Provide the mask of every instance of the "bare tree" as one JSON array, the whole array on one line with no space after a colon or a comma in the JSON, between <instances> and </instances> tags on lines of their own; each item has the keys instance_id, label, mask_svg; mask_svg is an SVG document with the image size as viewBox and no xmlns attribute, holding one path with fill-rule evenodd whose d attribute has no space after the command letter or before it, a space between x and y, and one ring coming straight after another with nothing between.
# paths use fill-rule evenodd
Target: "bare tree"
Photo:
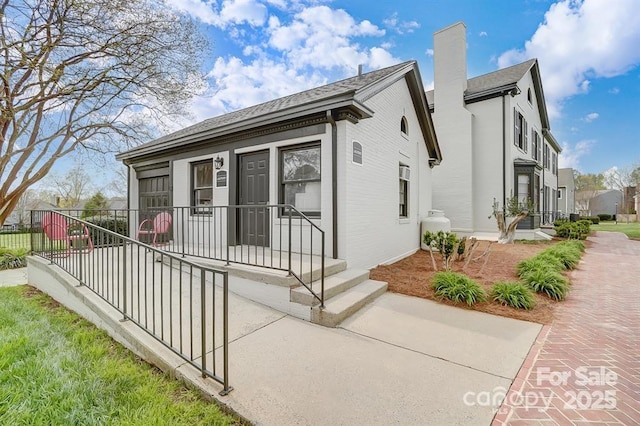
<instances>
[{"instance_id":1,"label":"bare tree","mask_svg":"<svg viewBox=\"0 0 640 426\"><path fill-rule=\"evenodd\" d=\"M640 180L640 166L635 165L621 168L614 167L604 172L604 178L605 184L608 188L619 190L622 195L622 203L620 207L620 213L630 213L635 207L634 199L632 198L636 191L636 187Z\"/></svg>"},{"instance_id":2,"label":"bare tree","mask_svg":"<svg viewBox=\"0 0 640 426\"><path fill-rule=\"evenodd\" d=\"M597 195L598 191L606 189L605 182L605 178L603 174L582 174L576 170L574 171L575 193L575 201L577 210L582 214L590 215L590 200Z\"/></svg>"},{"instance_id":3,"label":"bare tree","mask_svg":"<svg viewBox=\"0 0 640 426\"><path fill-rule=\"evenodd\" d=\"M17 219L19 225L23 226L29 222L29 217L28 212L31 207L32 203L37 200L37 195L34 190L29 189L24 192L17 203L14 212Z\"/></svg>"},{"instance_id":4,"label":"bare tree","mask_svg":"<svg viewBox=\"0 0 640 426\"><path fill-rule=\"evenodd\" d=\"M0 0L0 226L11 212L24 192L47 174L56 161L79 148L110 152L151 138L162 120L184 113L188 100L203 89L203 79L200 71L201 55L206 45L194 22L175 13L161 0Z\"/></svg>"},{"instance_id":5,"label":"bare tree","mask_svg":"<svg viewBox=\"0 0 640 426\"><path fill-rule=\"evenodd\" d=\"M49 191L54 194L59 201L59 207L67 208L71 208L77 205L82 199L87 198L93 189L92 179L88 172L80 166L76 166L63 175L55 173L48 176L49 187Z\"/></svg>"}]
</instances>

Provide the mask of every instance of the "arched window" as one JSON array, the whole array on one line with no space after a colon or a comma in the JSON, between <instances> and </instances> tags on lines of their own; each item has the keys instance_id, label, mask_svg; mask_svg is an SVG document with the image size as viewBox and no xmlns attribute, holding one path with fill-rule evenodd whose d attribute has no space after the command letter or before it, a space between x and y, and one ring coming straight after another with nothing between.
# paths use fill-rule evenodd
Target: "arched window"
<instances>
[{"instance_id":1,"label":"arched window","mask_svg":"<svg viewBox=\"0 0 640 426\"><path fill-rule=\"evenodd\" d=\"M532 93L530 87L527 92L527 98L529 103L532 103Z\"/></svg>"},{"instance_id":2,"label":"arched window","mask_svg":"<svg viewBox=\"0 0 640 426\"><path fill-rule=\"evenodd\" d=\"M403 116L401 120L401 133L407 135L408 133L408 128L407 121L406 117Z\"/></svg>"}]
</instances>

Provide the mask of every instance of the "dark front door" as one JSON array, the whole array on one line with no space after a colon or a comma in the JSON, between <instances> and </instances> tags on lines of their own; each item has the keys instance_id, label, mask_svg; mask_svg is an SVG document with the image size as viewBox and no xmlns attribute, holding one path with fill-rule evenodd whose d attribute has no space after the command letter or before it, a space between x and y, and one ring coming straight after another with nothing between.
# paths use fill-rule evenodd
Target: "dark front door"
<instances>
[{"instance_id":1,"label":"dark front door","mask_svg":"<svg viewBox=\"0 0 640 426\"><path fill-rule=\"evenodd\" d=\"M139 179L139 210L138 227L145 219L145 229L151 227L153 220L159 213L167 211L171 213L170 204L171 195L169 184L169 175L158 176L142 178ZM171 239L171 228L168 233L157 236L156 243L167 242ZM141 241L147 243L151 242L150 236L146 234L141 236Z\"/></svg>"},{"instance_id":2,"label":"dark front door","mask_svg":"<svg viewBox=\"0 0 640 426\"><path fill-rule=\"evenodd\" d=\"M260 207L269 203L269 151L263 151L254 153L240 155L239 205L246 206L240 209L240 221L238 228L241 239L241 244L259 245L265 247L269 245L269 213L267 207Z\"/></svg>"}]
</instances>

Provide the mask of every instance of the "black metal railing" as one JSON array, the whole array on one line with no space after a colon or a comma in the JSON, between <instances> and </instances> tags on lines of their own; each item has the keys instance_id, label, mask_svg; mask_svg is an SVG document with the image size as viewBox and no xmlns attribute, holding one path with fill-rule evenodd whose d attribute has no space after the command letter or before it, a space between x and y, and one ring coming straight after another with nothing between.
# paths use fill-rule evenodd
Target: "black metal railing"
<instances>
[{"instance_id":1,"label":"black metal railing","mask_svg":"<svg viewBox=\"0 0 640 426\"><path fill-rule=\"evenodd\" d=\"M228 362L229 330L228 272L196 264L182 257L89 222L58 211L32 211L31 221L31 241L32 253L48 260L68 273L122 314L124 320L131 321L187 362L200 370L203 377L210 377L223 385L222 396L232 389L229 385Z\"/></svg>"},{"instance_id":2,"label":"black metal railing","mask_svg":"<svg viewBox=\"0 0 640 426\"><path fill-rule=\"evenodd\" d=\"M565 216L563 212L559 211L545 211L541 213L541 224L544 225L553 225L553 224L556 220L561 218Z\"/></svg>"},{"instance_id":3,"label":"black metal railing","mask_svg":"<svg viewBox=\"0 0 640 426\"><path fill-rule=\"evenodd\" d=\"M275 205L253 205L166 207L157 207L140 210L97 210L84 220L159 248L166 252L243 265L253 266L286 272L292 276L316 298L320 305L324 307L325 253L325 232L310 218L290 205L279 204ZM80 217L83 212L71 210L59 210L69 216ZM166 213L170 224L161 229L167 222Z\"/></svg>"}]
</instances>

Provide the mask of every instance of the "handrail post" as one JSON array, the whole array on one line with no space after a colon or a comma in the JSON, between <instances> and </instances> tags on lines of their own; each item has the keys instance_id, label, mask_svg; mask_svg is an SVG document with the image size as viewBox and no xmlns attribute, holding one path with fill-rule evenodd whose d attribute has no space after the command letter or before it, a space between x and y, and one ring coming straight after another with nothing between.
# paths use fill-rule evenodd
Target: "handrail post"
<instances>
[{"instance_id":1,"label":"handrail post","mask_svg":"<svg viewBox=\"0 0 640 426\"><path fill-rule=\"evenodd\" d=\"M292 210L291 206L288 206L288 261L288 271L289 277L292 273Z\"/></svg>"},{"instance_id":2,"label":"handrail post","mask_svg":"<svg viewBox=\"0 0 640 426\"><path fill-rule=\"evenodd\" d=\"M123 267L122 280L123 310L122 308L123 313L123 317L121 322L127 321L127 263L127 259L126 240L121 238L122 242L123 250Z\"/></svg>"},{"instance_id":3,"label":"handrail post","mask_svg":"<svg viewBox=\"0 0 640 426\"><path fill-rule=\"evenodd\" d=\"M229 266L230 264L230 258L229 254L230 252L229 248L230 230L230 225L229 227L230 220L230 216L231 206L227 206L227 213L226 240L226 265Z\"/></svg>"},{"instance_id":4,"label":"handrail post","mask_svg":"<svg viewBox=\"0 0 640 426\"><path fill-rule=\"evenodd\" d=\"M324 302L325 290L325 235L323 231L321 234L321 301L320 308L323 309L325 308Z\"/></svg>"},{"instance_id":5,"label":"handrail post","mask_svg":"<svg viewBox=\"0 0 640 426\"><path fill-rule=\"evenodd\" d=\"M222 397L228 395L234 388L229 386L229 377L228 379L229 372L228 351L229 341L228 318L228 272L223 272L223 371L223 390L219 393ZM215 347L213 355L215 357Z\"/></svg>"},{"instance_id":6,"label":"handrail post","mask_svg":"<svg viewBox=\"0 0 640 426\"><path fill-rule=\"evenodd\" d=\"M203 378L206 378L206 313L206 309L205 302L206 298L205 287L205 271L200 267L200 273L201 277L200 281L201 289L201 302L200 300L201 308L201 355L202 353L201 373Z\"/></svg>"}]
</instances>

